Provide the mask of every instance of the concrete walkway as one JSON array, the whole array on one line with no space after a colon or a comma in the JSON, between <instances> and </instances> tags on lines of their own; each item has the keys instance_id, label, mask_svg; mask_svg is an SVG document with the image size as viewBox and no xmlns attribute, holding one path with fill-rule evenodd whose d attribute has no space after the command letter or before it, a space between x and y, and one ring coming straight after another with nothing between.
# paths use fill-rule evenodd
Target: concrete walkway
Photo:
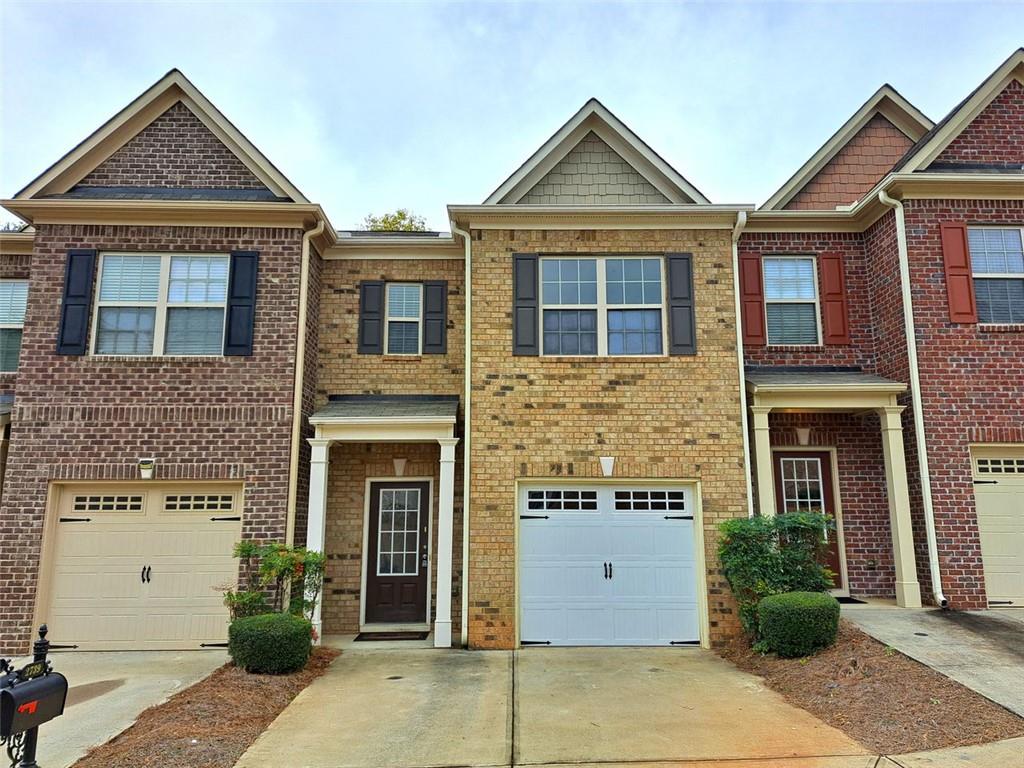
<instances>
[{"instance_id":1,"label":"concrete walkway","mask_svg":"<svg viewBox=\"0 0 1024 768\"><path fill-rule=\"evenodd\" d=\"M92 747L106 742L133 724L141 712L204 678L227 661L227 654L223 650L175 652L104 652L52 653L49 657L54 669L68 677L69 689L64 715L40 728L38 763L46 768L65 768L73 764ZM18 665L27 661L20 658Z\"/></svg>"},{"instance_id":2,"label":"concrete walkway","mask_svg":"<svg viewBox=\"0 0 1024 768\"><path fill-rule=\"evenodd\" d=\"M700 761L701 768L733 764L751 768L873 768L877 762L861 745L763 686L760 679L742 672L708 651L692 649L532 649L515 653L420 650L350 650L337 659L326 674L301 693L241 758L237 768L257 768L286 764L293 768L416 768L446 766L573 765L627 763L634 768Z\"/></svg>"},{"instance_id":3,"label":"concrete walkway","mask_svg":"<svg viewBox=\"0 0 1024 768\"><path fill-rule=\"evenodd\" d=\"M925 664L1024 717L1024 609L999 609L984 611L954 612L930 608L918 609L859 606L843 606L843 616L872 637ZM1024 756L1019 765L1024 766Z\"/></svg>"}]
</instances>

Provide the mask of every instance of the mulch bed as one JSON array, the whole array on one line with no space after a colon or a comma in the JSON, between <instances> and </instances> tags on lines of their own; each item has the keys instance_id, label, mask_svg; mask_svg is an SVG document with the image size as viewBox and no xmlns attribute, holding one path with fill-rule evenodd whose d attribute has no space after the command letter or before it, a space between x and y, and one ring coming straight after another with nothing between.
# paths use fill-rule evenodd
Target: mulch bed
<instances>
[{"instance_id":1,"label":"mulch bed","mask_svg":"<svg viewBox=\"0 0 1024 768\"><path fill-rule=\"evenodd\" d=\"M229 664L222 667L205 679L175 695L167 701L144 711L133 725L110 741L93 749L72 768L231 768L244 752L299 692L323 673L339 651L318 646L303 671L287 675L259 675L249 674Z\"/></svg>"},{"instance_id":2,"label":"mulch bed","mask_svg":"<svg viewBox=\"0 0 1024 768\"><path fill-rule=\"evenodd\" d=\"M981 743L1024 735L1023 719L938 672L882 644L843 620L836 645L806 659L783 659L754 652L745 639L738 639L722 655L745 671L761 676L772 690L876 752L888 755Z\"/></svg>"}]
</instances>

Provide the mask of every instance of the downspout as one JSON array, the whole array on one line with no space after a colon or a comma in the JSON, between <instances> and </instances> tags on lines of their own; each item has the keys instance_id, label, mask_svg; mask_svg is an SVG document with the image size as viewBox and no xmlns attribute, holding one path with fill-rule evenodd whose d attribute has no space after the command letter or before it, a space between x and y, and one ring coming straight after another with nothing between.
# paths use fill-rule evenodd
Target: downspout
<instances>
[{"instance_id":1,"label":"downspout","mask_svg":"<svg viewBox=\"0 0 1024 768\"><path fill-rule=\"evenodd\" d=\"M749 517L754 517L751 457L744 372L744 352L742 328L742 311L738 249L738 243L747 222L747 211L738 211L736 222L732 231L732 266L734 289L736 345L739 379L739 396L745 470L746 497Z\"/></svg>"},{"instance_id":2,"label":"downspout","mask_svg":"<svg viewBox=\"0 0 1024 768\"><path fill-rule=\"evenodd\" d=\"M896 227L903 313L908 355L909 371L915 438L918 448L917 453L933 596L937 603L945 609L948 604L942 588L931 488L917 352L917 346L905 221L903 205L901 201L888 195L884 190L879 190L878 199L884 205L894 210Z\"/></svg>"},{"instance_id":3,"label":"downspout","mask_svg":"<svg viewBox=\"0 0 1024 768\"><path fill-rule=\"evenodd\" d=\"M471 432L471 342L472 312L471 284L472 274L470 233L455 226L455 222L451 221L452 233L463 238L464 246L465 315L464 326L464 389L463 480L462 504L463 512L463 532L461 572L461 605L460 626L462 647L468 647L469 569L470 529L470 454Z\"/></svg>"},{"instance_id":4,"label":"downspout","mask_svg":"<svg viewBox=\"0 0 1024 768\"><path fill-rule=\"evenodd\" d=\"M291 435L291 449L288 491L286 533L286 544L290 546L294 542L300 449L302 422L302 394L304 374L306 335L306 326L308 311L308 295L310 248L310 240L324 231L325 222L322 218L313 228L305 231L301 242L299 295L293 401L293 415Z\"/></svg>"}]
</instances>

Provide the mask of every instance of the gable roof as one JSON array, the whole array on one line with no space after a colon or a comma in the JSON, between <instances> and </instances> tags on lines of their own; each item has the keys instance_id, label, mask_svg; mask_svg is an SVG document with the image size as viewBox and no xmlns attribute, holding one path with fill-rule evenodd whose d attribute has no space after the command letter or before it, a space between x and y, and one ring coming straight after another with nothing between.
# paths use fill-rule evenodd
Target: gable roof
<instances>
[{"instance_id":1,"label":"gable roof","mask_svg":"<svg viewBox=\"0 0 1024 768\"><path fill-rule=\"evenodd\" d=\"M179 70L173 69L62 157L15 195L15 199L21 199L66 194L81 180L176 103L181 102L264 184L278 197L304 203L309 201Z\"/></svg>"},{"instance_id":2,"label":"gable roof","mask_svg":"<svg viewBox=\"0 0 1024 768\"><path fill-rule=\"evenodd\" d=\"M553 168L589 134L593 133L633 167L645 179L672 203L690 204L694 203L707 204L709 200L602 104L593 97L535 152L485 200L484 204L517 204Z\"/></svg>"},{"instance_id":3,"label":"gable roof","mask_svg":"<svg viewBox=\"0 0 1024 768\"><path fill-rule=\"evenodd\" d=\"M883 84L811 157L794 175L760 207L765 210L778 210L784 208L876 115L881 115L915 143L933 127L932 121L907 100L889 84Z\"/></svg>"},{"instance_id":4,"label":"gable roof","mask_svg":"<svg viewBox=\"0 0 1024 768\"><path fill-rule=\"evenodd\" d=\"M987 78L919 140L895 166L894 172L910 172L924 170L1002 91L1014 79L1024 82L1024 47L1016 50Z\"/></svg>"}]
</instances>

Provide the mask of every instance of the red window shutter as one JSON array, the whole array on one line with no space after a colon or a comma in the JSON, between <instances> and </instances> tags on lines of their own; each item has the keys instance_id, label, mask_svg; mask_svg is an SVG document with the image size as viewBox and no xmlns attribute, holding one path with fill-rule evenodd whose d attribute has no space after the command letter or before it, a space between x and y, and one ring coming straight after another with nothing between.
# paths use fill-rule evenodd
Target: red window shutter
<instances>
[{"instance_id":1,"label":"red window shutter","mask_svg":"<svg viewBox=\"0 0 1024 768\"><path fill-rule=\"evenodd\" d=\"M766 336L761 258L756 255L744 255L739 258L740 277L742 338L745 345L762 346L766 344Z\"/></svg>"},{"instance_id":2,"label":"red window shutter","mask_svg":"<svg viewBox=\"0 0 1024 768\"><path fill-rule=\"evenodd\" d=\"M841 253L822 253L819 258L819 264L822 294L822 303L824 341L825 345L850 345L850 336L848 314L848 304L845 280L843 258Z\"/></svg>"},{"instance_id":3,"label":"red window shutter","mask_svg":"<svg viewBox=\"0 0 1024 768\"><path fill-rule=\"evenodd\" d=\"M978 318L972 276L966 225L961 223L945 223L940 225L941 239L946 280L950 320L954 323L978 323Z\"/></svg>"}]
</instances>

